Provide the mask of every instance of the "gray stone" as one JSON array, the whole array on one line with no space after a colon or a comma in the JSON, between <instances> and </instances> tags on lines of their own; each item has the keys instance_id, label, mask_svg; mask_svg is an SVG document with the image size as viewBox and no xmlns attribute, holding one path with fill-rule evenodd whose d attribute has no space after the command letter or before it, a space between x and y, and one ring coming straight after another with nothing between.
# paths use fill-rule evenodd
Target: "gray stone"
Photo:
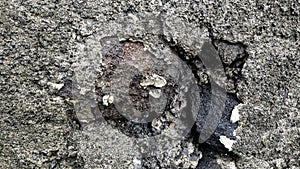
<instances>
[{"instance_id":1,"label":"gray stone","mask_svg":"<svg viewBox=\"0 0 300 169\"><path fill-rule=\"evenodd\" d=\"M240 117L236 134L236 142L233 146L233 151L230 155L230 160L222 159L219 163L210 159L199 161L199 165L224 168L234 161L237 168L299 168L299 90L300 86L299 49L299 16L300 6L298 1L281 2L276 0L268 2L237 1L206 1L202 2L181 0L141 1L134 0L100 1L45 1L41 2L23 1L3 1L0 5L0 111L0 167L6 168L80 168L94 166L103 162L103 168L108 168L114 166L121 168L131 165L131 161L117 161L118 157L125 159L132 156L126 156L137 152L126 149L117 156L98 157L102 152L100 148L82 148L82 144L86 146L106 146L92 137L79 134L83 128L74 112L74 102L68 84L71 80L74 86L78 85L73 78L74 68L80 47L91 36L100 31L106 35L119 29L118 25L104 25L123 15L131 13L133 18L144 11L152 12L157 14L162 12L167 19L176 18L180 21L188 22L189 28L184 31L180 26L164 25L160 26L172 26L173 30L160 32L156 24L149 24L150 35L140 30L140 25L127 28L127 36L135 36L140 41L152 43L152 34L166 34L165 40L169 43L174 40L174 45L179 45L186 52L192 56L202 43L192 44L192 39L197 31L202 32L199 36L218 41L220 55L225 65L225 75L232 75L236 68L226 68L226 64L232 64L237 59L241 59L240 53L244 50L247 55L235 80L229 79L225 90L235 96L244 104L239 111ZM217 142L213 143L208 141L205 146L212 146L211 150L202 152L204 158L206 154L213 153L217 154L228 153ZM90 99L93 85L88 81L81 90L81 94ZM228 125L221 120L220 125L224 133L233 134L230 122L228 118ZM65 84L61 87L54 89L46 83ZM206 77L203 70L198 70L200 77ZM201 83L209 84L207 79L201 79ZM94 74L83 74L87 79ZM59 95L65 101L56 101ZM90 114L94 107L85 110ZM117 145L122 143L122 140L116 141ZM243 48L234 46L239 43ZM88 55L80 56L89 59ZM221 133L217 130L214 135ZM158 162L163 163L162 157ZM199 145L200 150L204 145Z\"/></svg>"}]
</instances>

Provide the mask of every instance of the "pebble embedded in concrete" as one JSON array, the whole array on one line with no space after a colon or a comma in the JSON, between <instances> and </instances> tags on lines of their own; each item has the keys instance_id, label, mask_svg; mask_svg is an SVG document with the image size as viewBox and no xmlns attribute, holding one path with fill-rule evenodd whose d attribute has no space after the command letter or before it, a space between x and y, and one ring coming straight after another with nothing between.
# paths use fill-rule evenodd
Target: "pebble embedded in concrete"
<instances>
[{"instance_id":1,"label":"pebble embedded in concrete","mask_svg":"<svg viewBox=\"0 0 300 169\"><path fill-rule=\"evenodd\" d=\"M61 88L65 85L62 83L63 84L59 84L55 83L51 82L46 83L53 88L57 90L63 89Z\"/></svg>"},{"instance_id":2,"label":"pebble embedded in concrete","mask_svg":"<svg viewBox=\"0 0 300 169\"><path fill-rule=\"evenodd\" d=\"M155 98L159 98L161 95L161 90L159 89L154 89L149 91L149 95Z\"/></svg>"},{"instance_id":3,"label":"pebble embedded in concrete","mask_svg":"<svg viewBox=\"0 0 300 169\"><path fill-rule=\"evenodd\" d=\"M108 106L108 105L113 103L114 99L115 98L111 95L107 95L103 96L102 102L103 100L103 105Z\"/></svg>"},{"instance_id":4,"label":"pebble embedded in concrete","mask_svg":"<svg viewBox=\"0 0 300 169\"><path fill-rule=\"evenodd\" d=\"M153 74L153 75L147 78L147 79L140 83L141 86L146 87L151 85L155 85L153 86L160 88L166 85L167 83L167 82L164 77L160 76L156 74Z\"/></svg>"},{"instance_id":5,"label":"pebble embedded in concrete","mask_svg":"<svg viewBox=\"0 0 300 169\"><path fill-rule=\"evenodd\" d=\"M230 151L232 151L232 147L233 145L236 141L235 140L231 140L231 139L225 136L220 136L219 140L224 146L226 148Z\"/></svg>"},{"instance_id":6,"label":"pebble embedded in concrete","mask_svg":"<svg viewBox=\"0 0 300 169\"><path fill-rule=\"evenodd\" d=\"M236 106L235 106L233 110L232 109L232 113L230 119L231 122L234 123L238 122L240 119L239 110L243 105L244 104L240 104Z\"/></svg>"}]
</instances>

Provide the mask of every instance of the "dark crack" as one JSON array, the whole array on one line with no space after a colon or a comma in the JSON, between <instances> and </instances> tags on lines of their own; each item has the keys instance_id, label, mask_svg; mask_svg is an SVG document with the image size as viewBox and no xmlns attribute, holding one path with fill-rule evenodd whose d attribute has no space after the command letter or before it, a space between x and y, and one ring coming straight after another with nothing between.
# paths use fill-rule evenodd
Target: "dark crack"
<instances>
[{"instance_id":1,"label":"dark crack","mask_svg":"<svg viewBox=\"0 0 300 169\"><path fill-rule=\"evenodd\" d=\"M246 52L246 45L239 43L232 43L225 40L213 39L210 27L210 36L212 40L213 45L217 50L220 58L222 62L227 79L226 83L227 97L222 117L216 130L212 136L204 143L200 144L199 148L203 153L204 157L200 160L197 168L201 169L214 168L221 168L216 161L217 156L221 157L225 156L231 160L235 161L239 158L238 155L232 152L225 148L223 144L219 140L220 136L225 136L228 138L235 140L236 138L233 133L238 127L237 123L232 124L230 121L231 112L235 106L243 102L237 98L237 82L243 78L241 71L249 55ZM169 41L165 43L167 43L176 53L182 60L186 62L194 74L198 82L199 86L201 90L201 107L200 111L203 111L199 115L193 128L191 134L195 141L196 144L199 136L198 128L203 124L203 120L207 114L210 108L210 95L211 97L210 88L210 82L207 80L203 80L199 74L203 74L206 75L205 71L206 71L205 67L199 58L188 53L179 45L178 45L173 41Z\"/></svg>"}]
</instances>

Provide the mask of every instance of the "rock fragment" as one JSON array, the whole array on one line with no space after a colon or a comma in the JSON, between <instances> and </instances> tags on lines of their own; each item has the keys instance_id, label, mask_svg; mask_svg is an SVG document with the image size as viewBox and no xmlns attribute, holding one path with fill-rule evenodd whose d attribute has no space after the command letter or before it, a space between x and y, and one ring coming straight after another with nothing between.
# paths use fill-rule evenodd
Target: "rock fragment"
<instances>
[{"instance_id":1,"label":"rock fragment","mask_svg":"<svg viewBox=\"0 0 300 169\"><path fill-rule=\"evenodd\" d=\"M154 89L149 91L149 95L155 98L159 98L161 95L161 90L159 89Z\"/></svg>"},{"instance_id":2,"label":"rock fragment","mask_svg":"<svg viewBox=\"0 0 300 169\"><path fill-rule=\"evenodd\" d=\"M108 106L108 105L113 103L114 97L111 95L107 95L103 96L103 105Z\"/></svg>"},{"instance_id":3,"label":"rock fragment","mask_svg":"<svg viewBox=\"0 0 300 169\"><path fill-rule=\"evenodd\" d=\"M61 88L65 85L62 83L63 84L59 84L55 83L51 82L46 83L53 88L57 90L63 89Z\"/></svg>"},{"instance_id":4,"label":"rock fragment","mask_svg":"<svg viewBox=\"0 0 300 169\"><path fill-rule=\"evenodd\" d=\"M146 87L151 85L155 85L153 86L160 88L166 85L167 83L167 82L164 77L160 76L156 74L154 74L139 84L144 87Z\"/></svg>"},{"instance_id":5,"label":"rock fragment","mask_svg":"<svg viewBox=\"0 0 300 169\"><path fill-rule=\"evenodd\" d=\"M244 105L242 104L238 104L240 105L235 106L233 110L232 109L232 113L230 119L231 123L237 123L235 122L239 121L240 117L239 113L239 109Z\"/></svg>"},{"instance_id":6,"label":"rock fragment","mask_svg":"<svg viewBox=\"0 0 300 169\"><path fill-rule=\"evenodd\" d=\"M227 136L220 136L219 140L224 146L226 148L230 151L232 151L232 148L233 144L237 141L233 140L230 140L232 139L225 137Z\"/></svg>"}]
</instances>

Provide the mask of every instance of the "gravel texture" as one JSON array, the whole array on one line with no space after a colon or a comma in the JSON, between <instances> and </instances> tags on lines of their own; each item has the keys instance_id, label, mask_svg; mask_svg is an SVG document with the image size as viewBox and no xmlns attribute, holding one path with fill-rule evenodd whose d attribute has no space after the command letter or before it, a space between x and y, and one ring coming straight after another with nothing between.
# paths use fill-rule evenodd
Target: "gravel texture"
<instances>
[{"instance_id":1,"label":"gravel texture","mask_svg":"<svg viewBox=\"0 0 300 169\"><path fill-rule=\"evenodd\" d=\"M183 1L169 0L149 1L129 0L103 1L76 1L52 0L40 1L2 1L0 5L0 99L0 168L142 168L173 168L246 168L288 168L295 169L299 168L300 144L299 107L300 79L299 34L299 19L300 4L296 1L264 1L260 2L248 1ZM106 36L115 34L120 27L125 30L118 35L124 40L132 38L147 45L158 57L163 48L156 40L153 35L163 35L160 39L164 45L170 45L176 54L191 68L204 95L202 90L209 89L209 82L203 65L195 56L201 43L194 45L195 36L210 40L217 50L223 64L226 77L225 88L228 95L223 116L215 132L207 142L201 144L197 143L198 125L194 126L191 132L183 141L155 140L159 151L153 153L149 158L144 158L142 149L135 149L133 145L138 145L132 137L125 137L121 131L112 129L95 120L94 110L97 104L89 95L95 83L87 80L94 77L94 74L81 74L77 72L78 65L88 68L95 66L86 64L96 51L85 52L84 49L89 48L97 49L97 42ZM140 29L140 25L124 27L123 23L138 22L149 17L145 12L157 14L163 13L163 26L158 23L147 24L149 33ZM220 141L220 136L225 136L235 141L230 152ZM233 124L230 120L231 111L238 105L239 121ZM77 84L73 74L87 79L85 83ZM78 101L73 97L84 95L85 101ZM74 86L82 90L73 92ZM114 24L121 18L120 24ZM172 151L166 151L173 146Z\"/></svg>"}]
</instances>

